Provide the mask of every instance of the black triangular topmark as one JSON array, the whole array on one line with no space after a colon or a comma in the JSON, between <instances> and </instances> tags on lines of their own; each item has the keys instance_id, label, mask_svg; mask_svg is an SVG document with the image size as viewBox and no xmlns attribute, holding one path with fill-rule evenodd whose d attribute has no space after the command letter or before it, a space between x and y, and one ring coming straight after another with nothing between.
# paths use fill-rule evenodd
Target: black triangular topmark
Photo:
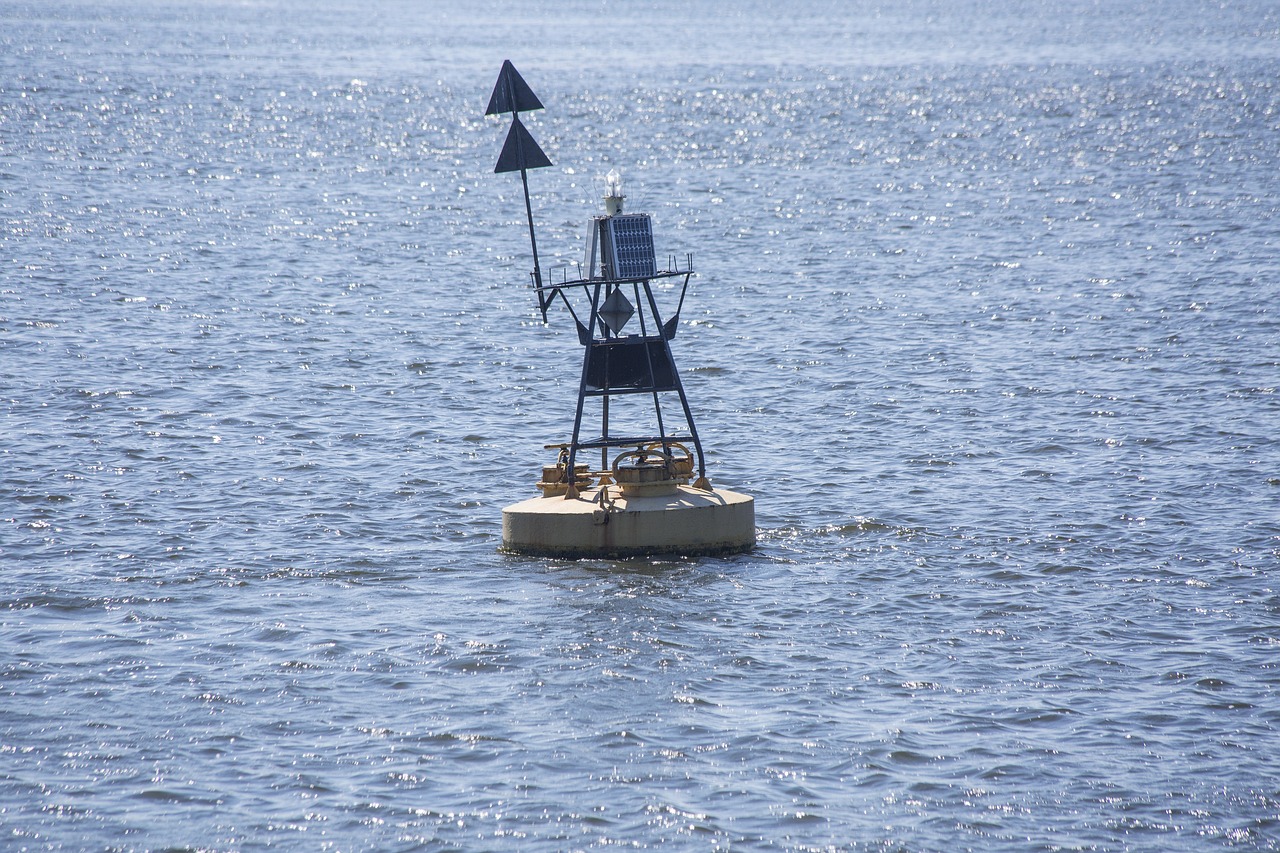
<instances>
[{"instance_id":1,"label":"black triangular topmark","mask_svg":"<svg viewBox=\"0 0 1280 853\"><path fill-rule=\"evenodd\" d=\"M543 109L543 105L509 60L505 59L487 108L485 115Z\"/></svg>"},{"instance_id":2,"label":"black triangular topmark","mask_svg":"<svg viewBox=\"0 0 1280 853\"><path fill-rule=\"evenodd\" d=\"M500 173L551 166L553 164L541 149L528 131L519 120L518 115L513 115L513 121L494 171Z\"/></svg>"}]
</instances>

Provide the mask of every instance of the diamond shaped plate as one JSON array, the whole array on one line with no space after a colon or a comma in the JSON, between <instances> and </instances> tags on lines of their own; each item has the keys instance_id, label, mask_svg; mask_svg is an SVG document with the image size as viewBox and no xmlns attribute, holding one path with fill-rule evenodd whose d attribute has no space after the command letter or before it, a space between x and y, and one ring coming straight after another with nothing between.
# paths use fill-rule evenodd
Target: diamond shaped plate
<instances>
[{"instance_id":1,"label":"diamond shaped plate","mask_svg":"<svg viewBox=\"0 0 1280 853\"><path fill-rule=\"evenodd\" d=\"M617 335L634 314L634 307L621 290L614 290L605 300L599 311L599 317L613 334Z\"/></svg>"}]
</instances>

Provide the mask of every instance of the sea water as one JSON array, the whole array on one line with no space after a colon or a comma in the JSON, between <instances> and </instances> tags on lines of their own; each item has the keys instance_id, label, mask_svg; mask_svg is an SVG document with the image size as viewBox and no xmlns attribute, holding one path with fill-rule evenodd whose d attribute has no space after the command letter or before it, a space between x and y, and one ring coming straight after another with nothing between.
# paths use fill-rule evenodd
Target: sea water
<instances>
[{"instance_id":1,"label":"sea water","mask_svg":"<svg viewBox=\"0 0 1280 853\"><path fill-rule=\"evenodd\" d=\"M660 2L88 2L0 3L0 849L564 850L608 848L952 851L1277 849L1280 842L1280 255L1280 10L1265 0L993 4L936 0L766 3ZM652 213L660 257L692 253L696 272L673 346L716 484L756 497L759 547L738 558L616 562L527 559L499 553L501 507L524 498L571 428L582 348L564 310L537 315L519 178L492 173L508 121L482 115L502 60L511 59L547 107L524 120L555 166L529 173L544 275L575 275L609 169L623 173L628 211Z\"/></svg>"}]
</instances>

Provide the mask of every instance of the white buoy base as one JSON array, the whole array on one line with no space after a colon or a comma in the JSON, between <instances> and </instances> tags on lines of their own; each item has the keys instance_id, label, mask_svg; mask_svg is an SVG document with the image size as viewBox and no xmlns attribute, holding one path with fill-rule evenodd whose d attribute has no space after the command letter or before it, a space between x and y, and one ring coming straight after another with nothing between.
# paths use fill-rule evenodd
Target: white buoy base
<instances>
[{"instance_id":1,"label":"white buoy base","mask_svg":"<svg viewBox=\"0 0 1280 853\"><path fill-rule=\"evenodd\" d=\"M567 499L562 495L534 498L503 508L503 549L517 553L542 556L611 558L666 554L686 556L735 553L749 550L755 545L754 498L722 489L709 491L680 484L667 494L626 496L615 486L609 486L605 503L599 501L599 488L582 489L579 498Z\"/></svg>"}]
</instances>

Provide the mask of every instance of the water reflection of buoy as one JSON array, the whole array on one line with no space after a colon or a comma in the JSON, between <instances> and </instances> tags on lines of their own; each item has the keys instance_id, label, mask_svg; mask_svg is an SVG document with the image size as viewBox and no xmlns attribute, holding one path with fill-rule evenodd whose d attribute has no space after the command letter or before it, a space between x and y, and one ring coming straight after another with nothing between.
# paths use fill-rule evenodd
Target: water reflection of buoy
<instances>
[{"instance_id":1,"label":"water reflection of buoy","mask_svg":"<svg viewBox=\"0 0 1280 853\"><path fill-rule=\"evenodd\" d=\"M537 487L542 494L503 509L503 548L517 553L575 557L618 557L657 554L697 555L741 552L755 546L754 498L712 486L707 474L704 453L670 347L693 270L691 254L658 269L649 215L623 212L621 176L612 169L606 179L605 214L592 219L584 277L548 283L542 281L526 170L552 165L519 119L519 112L544 108L509 61L504 63L485 115L512 113L512 124L495 169L497 173L520 171L533 255L532 281L544 321L552 302L558 299L574 319L584 356L572 436L568 442L546 446L556 452L556 464L544 466ZM649 403L649 429L644 435L620 435L610 430L610 406ZM663 403L678 400L685 430L669 429ZM679 283L659 304L652 282ZM584 423L594 417L600 429L598 437L584 437ZM598 449L601 463L595 468L580 460ZM622 334L633 321L638 331Z\"/></svg>"}]
</instances>

